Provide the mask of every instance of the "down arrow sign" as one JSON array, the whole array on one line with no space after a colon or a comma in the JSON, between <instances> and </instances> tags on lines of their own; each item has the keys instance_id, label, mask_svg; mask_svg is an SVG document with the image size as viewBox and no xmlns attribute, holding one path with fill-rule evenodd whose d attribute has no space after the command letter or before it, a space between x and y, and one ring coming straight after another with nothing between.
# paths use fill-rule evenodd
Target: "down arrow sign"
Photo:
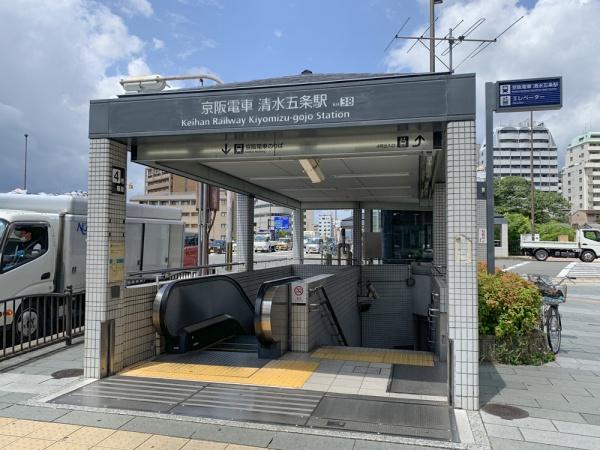
<instances>
[{"instance_id":1,"label":"down arrow sign","mask_svg":"<svg viewBox=\"0 0 600 450\"><path fill-rule=\"evenodd\" d=\"M229 148L227 142L224 147L220 150L226 155L231 151L231 148Z\"/></svg>"}]
</instances>

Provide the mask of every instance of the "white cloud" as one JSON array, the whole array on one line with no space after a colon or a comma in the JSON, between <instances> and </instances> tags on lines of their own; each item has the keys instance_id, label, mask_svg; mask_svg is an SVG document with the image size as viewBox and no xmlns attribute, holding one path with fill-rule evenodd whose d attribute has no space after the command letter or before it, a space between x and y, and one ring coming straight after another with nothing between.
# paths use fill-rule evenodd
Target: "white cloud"
<instances>
[{"instance_id":1,"label":"white cloud","mask_svg":"<svg viewBox=\"0 0 600 450\"><path fill-rule=\"evenodd\" d=\"M140 15L146 17L150 17L154 13L152 5L148 0L121 0L120 4L120 8L123 13L129 16Z\"/></svg>"},{"instance_id":2,"label":"white cloud","mask_svg":"<svg viewBox=\"0 0 600 450\"><path fill-rule=\"evenodd\" d=\"M460 20L465 19L459 33L482 16L488 20L469 37L493 38L521 15L526 15L522 21L479 55L460 66L458 72L472 72L477 73L478 141L483 142L484 126L484 82L504 79L539 77L562 75L564 81L563 110L534 113L534 120L544 121L552 131L562 152L573 137L591 124L592 129L600 130L600 89L600 60L597 56L600 39L600 28L597 24L600 13L600 0L539 0L531 11L519 5L518 0L458 0L445 3L439 8L438 35L444 34ZM406 51L412 43L408 42L390 52L387 62L388 71L411 72L428 72L428 52L418 44L408 55ZM515 114L495 114L495 124L501 124L525 120L528 113ZM472 44L462 43L456 49L454 60L457 64L476 47ZM446 45L440 43L438 50L439 55ZM419 34L424 30L424 26L419 30L413 31L413 35ZM445 70L438 61L437 70Z\"/></svg>"},{"instance_id":3,"label":"white cloud","mask_svg":"<svg viewBox=\"0 0 600 450\"><path fill-rule=\"evenodd\" d=\"M163 49L165 45L164 41L161 40L157 38L153 38L152 40L154 49L159 50L159 49Z\"/></svg>"},{"instance_id":4,"label":"white cloud","mask_svg":"<svg viewBox=\"0 0 600 450\"><path fill-rule=\"evenodd\" d=\"M137 74L150 71L142 58L144 45L140 39L130 34L122 20L104 6L83 0L64 0L60 2L39 1L21 2L17 9L9 2L0 2L0 41L12 43L4 46L0 66L2 81L0 87L0 191L8 191L22 184L24 132L29 134L28 184L31 191L59 192L86 189L87 181L88 131L88 108L90 99L110 97L123 91L118 83L122 75L113 67L124 64L129 72Z\"/></svg>"},{"instance_id":5,"label":"white cloud","mask_svg":"<svg viewBox=\"0 0 600 450\"><path fill-rule=\"evenodd\" d=\"M277 29L276 28L273 32L274 36L279 39L280 38L283 36L283 32L281 30Z\"/></svg>"}]
</instances>

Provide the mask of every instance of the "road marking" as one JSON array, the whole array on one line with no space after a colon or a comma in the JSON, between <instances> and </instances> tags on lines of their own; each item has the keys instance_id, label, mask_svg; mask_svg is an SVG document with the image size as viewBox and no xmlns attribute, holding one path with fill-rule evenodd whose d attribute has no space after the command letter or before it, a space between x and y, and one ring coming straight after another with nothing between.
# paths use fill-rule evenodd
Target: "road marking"
<instances>
[{"instance_id":1,"label":"road marking","mask_svg":"<svg viewBox=\"0 0 600 450\"><path fill-rule=\"evenodd\" d=\"M528 262L523 262L509 267L504 269L503 268L503 272L510 271L514 269L531 263L531 261L526 261Z\"/></svg>"},{"instance_id":2,"label":"road marking","mask_svg":"<svg viewBox=\"0 0 600 450\"><path fill-rule=\"evenodd\" d=\"M577 261L573 261L575 262L572 262L562 269L557 276L558 278L562 278L567 277L571 269L577 265Z\"/></svg>"}]
</instances>

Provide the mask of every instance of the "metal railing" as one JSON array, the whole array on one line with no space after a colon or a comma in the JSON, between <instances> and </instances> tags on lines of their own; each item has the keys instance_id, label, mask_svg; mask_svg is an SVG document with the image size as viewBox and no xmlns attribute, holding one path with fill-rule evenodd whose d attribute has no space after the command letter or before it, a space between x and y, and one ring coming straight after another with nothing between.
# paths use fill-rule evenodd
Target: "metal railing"
<instances>
[{"instance_id":1,"label":"metal railing","mask_svg":"<svg viewBox=\"0 0 600 450\"><path fill-rule=\"evenodd\" d=\"M74 292L69 288L63 292L23 296L0 301L0 361L49 345L65 341L69 346L73 338L82 335L84 331L85 299L85 291Z\"/></svg>"}]
</instances>

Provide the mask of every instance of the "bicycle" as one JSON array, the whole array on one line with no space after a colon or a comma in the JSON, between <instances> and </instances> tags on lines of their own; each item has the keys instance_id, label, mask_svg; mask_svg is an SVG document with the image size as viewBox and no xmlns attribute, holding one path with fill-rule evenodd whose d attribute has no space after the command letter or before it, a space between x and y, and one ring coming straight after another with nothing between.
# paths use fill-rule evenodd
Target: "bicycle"
<instances>
[{"instance_id":1,"label":"bicycle","mask_svg":"<svg viewBox=\"0 0 600 450\"><path fill-rule=\"evenodd\" d=\"M559 310L559 305L567 300L567 286L562 285L567 279L572 280L576 278L567 276L561 279L558 283L554 283L549 277L541 275L527 275L527 279L536 285L542 295L543 301L540 319L540 328L546 335L547 342L550 349L555 355L560 351L562 326L561 317Z\"/></svg>"}]
</instances>

